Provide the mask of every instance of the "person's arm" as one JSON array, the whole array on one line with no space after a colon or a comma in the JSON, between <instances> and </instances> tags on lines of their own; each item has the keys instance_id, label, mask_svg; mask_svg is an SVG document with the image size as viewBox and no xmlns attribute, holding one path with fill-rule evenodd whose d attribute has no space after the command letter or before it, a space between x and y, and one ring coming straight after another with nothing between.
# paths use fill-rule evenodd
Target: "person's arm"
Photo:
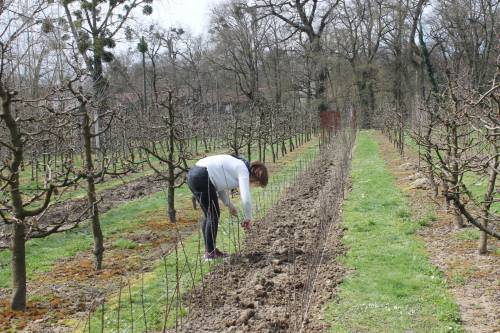
<instances>
[{"instance_id":1,"label":"person's arm","mask_svg":"<svg viewBox=\"0 0 500 333\"><path fill-rule=\"evenodd\" d=\"M252 216L252 207L250 189L249 179L249 175L248 171L245 166L245 169L239 172L238 179L240 195L242 203L244 208L245 220L251 220Z\"/></svg>"}]
</instances>

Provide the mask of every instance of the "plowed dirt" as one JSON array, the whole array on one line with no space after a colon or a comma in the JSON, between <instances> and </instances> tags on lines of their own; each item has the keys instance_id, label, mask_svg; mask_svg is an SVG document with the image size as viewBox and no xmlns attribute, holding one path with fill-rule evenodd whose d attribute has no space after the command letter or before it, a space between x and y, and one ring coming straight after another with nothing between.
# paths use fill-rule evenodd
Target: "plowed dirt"
<instances>
[{"instance_id":1,"label":"plowed dirt","mask_svg":"<svg viewBox=\"0 0 500 333\"><path fill-rule=\"evenodd\" d=\"M342 231L339 221L339 215L344 187L344 172L339 176L340 161L333 163L333 158L322 158L306 171L299 180L278 202L261 221L257 222L245 240L244 249L241 254L218 266L206 276L201 286L185 299L190 310L187 321L182 324L182 331L189 332L318 332L327 326L322 320L322 310L325 303L335 295L336 286L340 283L344 274L344 268L338 263L338 258L344 251L341 243Z\"/></svg>"}]
</instances>

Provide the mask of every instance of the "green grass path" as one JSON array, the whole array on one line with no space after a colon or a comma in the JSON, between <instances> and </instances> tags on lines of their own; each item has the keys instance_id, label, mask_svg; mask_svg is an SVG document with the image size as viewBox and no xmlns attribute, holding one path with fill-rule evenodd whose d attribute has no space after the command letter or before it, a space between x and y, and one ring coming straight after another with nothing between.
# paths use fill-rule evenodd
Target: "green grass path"
<instances>
[{"instance_id":1,"label":"green grass path","mask_svg":"<svg viewBox=\"0 0 500 333\"><path fill-rule=\"evenodd\" d=\"M352 166L352 191L345 203L343 215L346 229L344 243L348 250L344 260L345 265L353 270L344 281L340 287L338 299L327 307L325 318L332 324L330 332L463 332L460 322L459 309L448 293L441 272L429 262L423 242L414 235L416 230L427 222L413 220L404 194L396 187L394 178L390 173L380 155L379 149L370 132L361 132L358 138Z\"/></svg>"}]
</instances>

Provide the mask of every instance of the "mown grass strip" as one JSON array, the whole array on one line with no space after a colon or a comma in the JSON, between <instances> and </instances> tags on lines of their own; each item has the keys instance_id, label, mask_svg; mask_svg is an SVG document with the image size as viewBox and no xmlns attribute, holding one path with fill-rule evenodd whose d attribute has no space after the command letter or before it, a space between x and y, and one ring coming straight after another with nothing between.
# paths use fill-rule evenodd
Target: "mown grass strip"
<instances>
[{"instance_id":1,"label":"mown grass strip","mask_svg":"<svg viewBox=\"0 0 500 333\"><path fill-rule=\"evenodd\" d=\"M396 186L394 177L388 171L381 156L377 145L369 132L361 132L358 138L356 149L353 159L352 175L353 189L344 205L343 217L346 228L344 242L348 250L344 260L345 265L353 270L341 285L337 300L328 306L325 317L332 325L330 332L462 332L458 307L449 295L441 272L429 262L423 243L413 234L422 225L421 221L412 220L410 211L404 195Z\"/></svg>"}]
</instances>

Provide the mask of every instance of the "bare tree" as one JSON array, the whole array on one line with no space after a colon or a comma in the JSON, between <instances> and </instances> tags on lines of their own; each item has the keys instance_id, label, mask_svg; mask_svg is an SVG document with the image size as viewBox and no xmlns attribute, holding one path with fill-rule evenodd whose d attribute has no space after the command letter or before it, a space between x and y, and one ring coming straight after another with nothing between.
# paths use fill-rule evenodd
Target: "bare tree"
<instances>
[{"instance_id":1,"label":"bare tree","mask_svg":"<svg viewBox=\"0 0 500 333\"><path fill-rule=\"evenodd\" d=\"M393 25L388 16L388 6L382 1L357 1L349 2L345 1L341 3L340 12L337 19L338 23L337 28L333 30L334 37L333 52L347 59L352 68L354 82L357 89L361 113L360 125L365 128L373 125L374 114L376 110L376 86L378 67L375 63L384 38Z\"/></svg>"},{"instance_id":2,"label":"bare tree","mask_svg":"<svg viewBox=\"0 0 500 333\"><path fill-rule=\"evenodd\" d=\"M188 137L182 112L186 105L183 87L177 74L177 58L179 52L176 45L180 37L184 33L182 29L172 29L168 32L152 30L149 38L144 39L150 42L143 47L151 62L153 98L150 117L143 117L143 125L153 129L147 136L144 132L140 148L146 152L146 160L150 168L154 170L157 177L167 182L167 210L170 222L176 223L175 196L175 189L181 186L184 182L184 176L187 169L187 160L190 154L187 150ZM162 69L158 68L157 63L163 57L167 60ZM160 162L159 166L155 164L155 160Z\"/></svg>"},{"instance_id":3,"label":"bare tree","mask_svg":"<svg viewBox=\"0 0 500 333\"><path fill-rule=\"evenodd\" d=\"M93 139L96 151L101 155L101 162L104 167L106 163L104 156L107 149L104 138L105 133L109 133L110 122L104 125L100 123L113 113L109 111L108 96L108 83L104 73L104 63L112 61L114 57L111 51L116 45L115 39L118 33L125 29L125 25L135 8L142 7L144 14L148 15L152 13L151 0L133 0L104 2L95 0L90 1L73 0L75 1L63 1L62 6L64 10L66 22L79 54L83 59L87 71L92 79L92 102L94 114L88 117L84 116L83 129L88 187L87 191L89 204L92 214L92 227L95 243L94 253L96 257L96 268L101 269L104 247L104 239L100 224L97 197L95 191L95 176L99 175L104 176L103 172L95 173L91 155L93 154L92 142L87 139ZM87 101L82 100L82 96L78 93L78 98L83 110L87 115ZM92 133L90 126L95 127Z\"/></svg>"},{"instance_id":4,"label":"bare tree","mask_svg":"<svg viewBox=\"0 0 500 333\"><path fill-rule=\"evenodd\" d=\"M70 120L67 113L71 111L71 107L66 110L64 102L67 98L64 87L49 88L43 97L31 98L30 94L40 95L39 78L19 75L18 69L23 65L20 60L32 51L32 45L19 37L29 29L40 32L40 21L36 17L42 17L47 4L42 0L26 3L3 2L0 7L0 22L5 23L5 28L0 36L0 133L0 145L5 151L0 166L0 187L2 191L0 198L0 216L4 224L0 226L11 238L13 292L11 302L12 310L26 310L26 258L25 247L26 241L32 238L41 238L60 231L76 227L81 220L81 216L73 221L69 221L69 214L59 220L40 224L40 220L49 208L54 205L67 187L76 183L82 176L75 172L72 159L65 151L59 150L64 159L58 168L47 165L43 185L25 183L23 170L28 156L32 155L33 150L41 141L50 142L60 147L64 145L64 136L60 134L70 130ZM39 70L35 69L30 75L38 76ZM28 96L18 93L22 89ZM23 44L23 48L19 47L19 43Z\"/></svg>"},{"instance_id":5,"label":"bare tree","mask_svg":"<svg viewBox=\"0 0 500 333\"><path fill-rule=\"evenodd\" d=\"M316 101L318 111L325 111L328 107L328 103L326 93L326 85L328 77L328 68L322 40L327 25L331 22L334 12L341 2L340 0L332 1L310 0L301 1L299 0L290 1L272 0L260 0L255 2L259 8L264 8L268 15L273 15L289 26L292 30L292 34L306 34L309 44L306 50L306 56L310 57L312 66L312 74L314 94Z\"/></svg>"}]
</instances>

